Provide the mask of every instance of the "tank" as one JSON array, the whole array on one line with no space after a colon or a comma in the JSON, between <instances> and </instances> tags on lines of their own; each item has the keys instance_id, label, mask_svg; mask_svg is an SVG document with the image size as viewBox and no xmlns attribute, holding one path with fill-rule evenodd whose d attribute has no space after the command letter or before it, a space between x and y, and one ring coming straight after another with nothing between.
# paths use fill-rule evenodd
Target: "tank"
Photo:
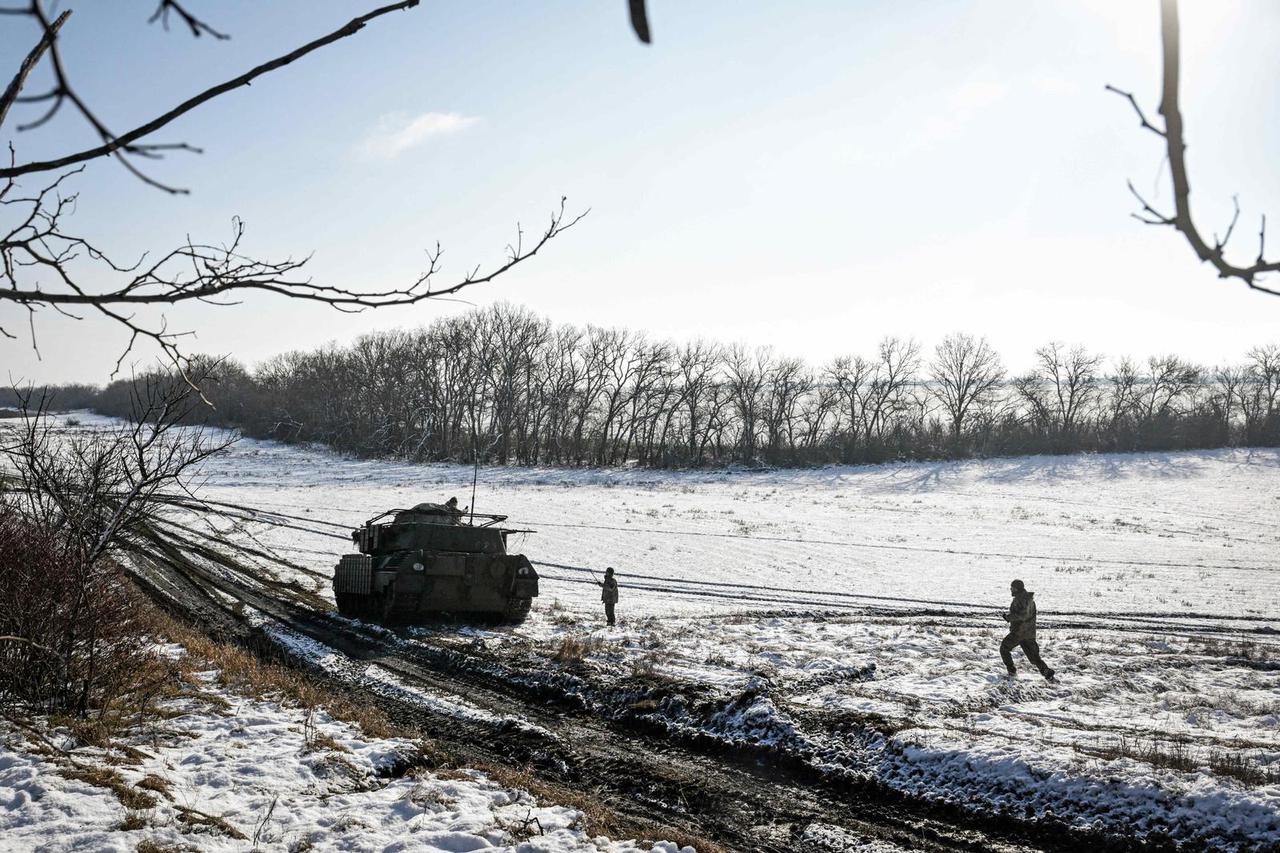
<instances>
[{"instance_id":1,"label":"tank","mask_svg":"<svg viewBox=\"0 0 1280 853\"><path fill-rule=\"evenodd\" d=\"M466 516L452 504L423 503L408 509L392 509L372 518L351 533L358 553L343 555L336 567L333 584L338 611L344 615L371 619L388 624L423 622L450 616L510 622L524 621L538 592L538 575L526 556L507 553L507 535L520 531L498 526L507 516L477 513Z\"/></svg>"}]
</instances>

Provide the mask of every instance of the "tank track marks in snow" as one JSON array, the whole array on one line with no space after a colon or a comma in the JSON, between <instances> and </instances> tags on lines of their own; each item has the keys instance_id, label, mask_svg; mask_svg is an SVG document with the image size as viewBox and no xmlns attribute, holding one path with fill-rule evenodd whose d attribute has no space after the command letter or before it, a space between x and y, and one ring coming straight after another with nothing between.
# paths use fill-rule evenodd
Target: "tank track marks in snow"
<instances>
[{"instance_id":1,"label":"tank track marks in snow","mask_svg":"<svg viewBox=\"0 0 1280 853\"><path fill-rule=\"evenodd\" d=\"M1053 823L1032 824L1000 818L977 818L959 809L911 800L875 785L836 785L761 751L677 738L632 722L600 719L562 693L556 702L548 687L495 676L502 671L496 658L406 640L385 629L354 622L312 605L234 560L181 559L185 543L166 541L165 560L155 562L151 570L178 580L146 585L168 606L214 626L230 621L246 622L239 611L248 605L286 630L336 650L352 662L353 673L375 664L406 686L432 697L453 697L480 713L450 713L406 695L389 695L367 679L316 672L338 689L368 694L398 722L411 725L447 745L466 761L525 766L552 782L599 793L625 826L663 826L711 838L735 850L777 853L799 849L840 849L838 838L881 839L907 848L939 851L996 850L1146 849L1142 845L1075 832ZM314 667L314 661L295 656L296 664ZM261 629L241 632L262 639Z\"/></svg>"}]
</instances>

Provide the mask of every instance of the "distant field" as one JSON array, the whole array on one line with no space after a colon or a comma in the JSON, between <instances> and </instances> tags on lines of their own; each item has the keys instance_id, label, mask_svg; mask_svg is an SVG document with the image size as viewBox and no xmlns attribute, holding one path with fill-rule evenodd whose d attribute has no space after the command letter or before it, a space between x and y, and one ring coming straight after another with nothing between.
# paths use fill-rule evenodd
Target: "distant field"
<instances>
[{"instance_id":1,"label":"distant field","mask_svg":"<svg viewBox=\"0 0 1280 853\"><path fill-rule=\"evenodd\" d=\"M509 526L536 528L537 534L513 537L512 546L544 565L543 603L554 599L569 607L591 605L597 600L587 570L616 566L625 587L625 608L650 613L735 611L761 607L801 609L863 607L965 611L1006 606L1008 579L1023 577L1044 612L1204 615L1280 626L1280 449L1029 458L761 472L568 471L544 469L480 469L478 510L510 514ZM384 509L458 496L462 504L470 503L471 468L345 459L326 452L244 439L207 469L205 496L355 525ZM325 568L347 547L343 542L300 532L262 530L261 536L311 566Z\"/></svg>"}]
</instances>

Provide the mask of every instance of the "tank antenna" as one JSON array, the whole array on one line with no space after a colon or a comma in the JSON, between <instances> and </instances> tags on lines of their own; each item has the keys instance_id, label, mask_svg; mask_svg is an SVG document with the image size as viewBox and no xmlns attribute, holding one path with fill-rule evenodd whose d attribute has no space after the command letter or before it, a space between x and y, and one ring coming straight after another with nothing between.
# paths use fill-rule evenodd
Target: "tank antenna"
<instances>
[{"instance_id":1,"label":"tank antenna","mask_svg":"<svg viewBox=\"0 0 1280 853\"><path fill-rule=\"evenodd\" d=\"M473 485L470 509L470 523L473 527L474 525L476 494L478 475L478 437L473 425Z\"/></svg>"}]
</instances>

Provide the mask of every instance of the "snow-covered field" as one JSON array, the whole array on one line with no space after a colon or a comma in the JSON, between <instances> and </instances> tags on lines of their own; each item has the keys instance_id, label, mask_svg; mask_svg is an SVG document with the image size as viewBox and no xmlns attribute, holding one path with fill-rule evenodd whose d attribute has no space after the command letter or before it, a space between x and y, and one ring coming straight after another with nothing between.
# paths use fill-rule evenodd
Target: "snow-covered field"
<instances>
[{"instance_id":1,"label":"snow-covered field","mask_svg":"<svg viewBox=\"0 0 1280 853\"><path fill-rule=\"evenodd\" d=\"M1244 619L1247 624L1276 624L1280 608L1280 449L1053 457L758 472L569 471L545 469L481 469L476 510L508 514L508 526L538 530L511 543L535 561L579 568L542 570L566 582L546 581L543 601L586 607L597 597L584 570L615 566L630 590L621 609L632 614L696 613L784 606L799 598L805 607L983 608L993 612L1006 606L1008 579L1022 577L1046 612L1195 614ZM383 510L457 495L463 505L470 503L471 468L344 459L327 452L245 439L209 468L204 496L355 525ZM327 568L344 545L297 531L277 530L263 539L320 568ZM686 581L711 581L780 588L788 592L727 588L696 589ZM684 594L633 589L643 584L684 587Z\"/></svg>"},{"instance_id":2,"label":"snow-covered field","mask_svg":"<svg viewBox=\"0 0 1280 853\"><path fill-rule=\"evenodd\" d=\"M1280 449L1049 457L791 471L708 472L480 470L477 510L510 514L508 526L538 530L511 542L540 568L543 590L530 619L518 629L419 631L419 642L480 642L491 649L554 659L568 639L580 649L576 667L599 686L642 672L719 691L726 711L712 719L672 720L730 740L776 743L836 772L871 776L903 792L1021 817L1052 816L1078 826L1196 839L1215 847L1261 848L1280 839ZM312 518L314 532L229 520L219 525L323 572L348 548L323 522L355 525L385 509L456 496L470 502L470 467L351 460L320 450L245 440L207 467L202 496ZM1007 682L996 650L1014 576L1037 593L1042 653L1059 674L1059 684L1045 684L1023 661L1020 679ZM603 629L593 576L614 565L622 587L619 628Z\"/></svg>"},{"instance_id":3,"label":"snow-covered field","mask_svg":"<svg viewBox=\"0 0 1280 853\"><path fill-rule=\"evenodd\" d=\"M540 803L524 791L501 786L477 771L419 772L391 779L387 770L410 759L416 747L408 740L367 738L359 729L325 715L242 696L215 686L212 673L196 673L206 686L191 696L167 704L168 718L136 734L126 756L75 743L68 734L54 730L45 744L26 739L25 732L0 725L0 846L1 850L70 851L200 850L205 851L277 850L464 851L518 848L523 853L640 853L680 853L675 844L637 845L589 836L580 826L583 817L573 809ZM105 772L113 775L131 792L132 809L101 783ZM55 750L74 747L74 756L60 756Z\"/></svg>"}]
</instances>

